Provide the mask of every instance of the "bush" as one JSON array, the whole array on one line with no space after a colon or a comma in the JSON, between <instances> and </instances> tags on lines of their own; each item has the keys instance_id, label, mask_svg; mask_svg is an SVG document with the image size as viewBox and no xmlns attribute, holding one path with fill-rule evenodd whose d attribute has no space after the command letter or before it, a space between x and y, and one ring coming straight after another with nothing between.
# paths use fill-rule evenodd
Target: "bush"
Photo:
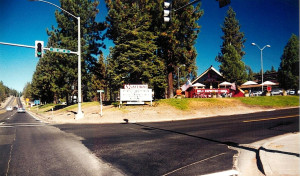
<instances>
[{"instance_id":1,"label":"bush","mask_svg":"<svg viewBox=\"0 0 300 176\"><path fill-rule=\"evenodd\" d=\"M118 100L117 102L113 102L111 103L114 107L118 107L120 104L120 102Z\"/></svg>"}]
</instances>

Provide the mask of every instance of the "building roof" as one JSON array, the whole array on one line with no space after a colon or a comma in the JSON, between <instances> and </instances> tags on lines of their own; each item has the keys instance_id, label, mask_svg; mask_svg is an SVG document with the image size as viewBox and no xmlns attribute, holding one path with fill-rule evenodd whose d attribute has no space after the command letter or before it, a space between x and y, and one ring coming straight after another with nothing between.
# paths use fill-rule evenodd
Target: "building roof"
<instances>
[{"instance_id":1,"label":"building roof","mask_svg":"<svg viewBox=\"0 0 300 176\"><path fill-rule=\"evenodd\" d=\"M196 83L196 82L210 71L212 70L213 71L218 75L224 79L225 79L222 74L218 71L211 65L210 67L199 76L193 81L192 80L192 84Z\"/></svg>"}]
</instances>

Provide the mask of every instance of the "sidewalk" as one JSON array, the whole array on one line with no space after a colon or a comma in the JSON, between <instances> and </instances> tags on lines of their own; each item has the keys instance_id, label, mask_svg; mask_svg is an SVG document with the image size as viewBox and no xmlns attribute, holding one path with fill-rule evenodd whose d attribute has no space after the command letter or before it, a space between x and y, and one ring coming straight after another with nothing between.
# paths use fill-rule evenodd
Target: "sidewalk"
<instances>
[{"instance_id":1,"label":"sidewalk","mask_svg":"<svg viewBox=\"0 0 300 176\"><path fill-rule=\"evenodd\" d=\"M271 176L300 176L300 160L299 156L300 150L300 133L289 133L283 135L267 139L243 146L253 148L256 152L244 150L239 150L238 162L237 167L240 176L264 176L262 175Z\"/></svg>"},{"instance_id":2,"label":"sidewalk","mask_svg":"<svg viewBox=\"0 0 300 176\"><path fill-rule=\"evenodd\" d=\"M290 176L299 176L300 174L300 160L299 156L300 150L300 133L293 134L289 134L283 135L276 138L264 144L261 149L259 153L265 174L265 175L270 176L277 176L281 175Z\"/></svg>"}]
</instances>

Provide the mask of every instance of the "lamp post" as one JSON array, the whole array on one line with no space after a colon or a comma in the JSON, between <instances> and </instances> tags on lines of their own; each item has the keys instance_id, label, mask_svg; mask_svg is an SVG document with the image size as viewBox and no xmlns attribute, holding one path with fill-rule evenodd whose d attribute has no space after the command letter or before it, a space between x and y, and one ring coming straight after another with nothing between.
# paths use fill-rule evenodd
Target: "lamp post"
<instances>
[{"instance_id":1,"label":"lamp post","mask_svg":"<svg viewBox=\"0 0 300 176\"><path fill-rule=\"evenodd\" d=\"M185 64L181 65L178 67L178 90L180 88L179 81L179 69L183 66L185 66Z\"/></svg>"},{"instance_id":2,"label":"lamp post","mask_svg":"<svg viewBox=\"0 0 300 176\"><path fill-rule=\"evenodd\" d=\"M76 117L76 119L79 119L84 117L81 106L82 100L81 93L82 95L81 86L81 52L80 29L80 17L77 17L69 12L65 10L57 5L47 1L41 0L28 0L31 1L43 2L54 6L65 12L71 16L77 19L78 27L78 49L77 53L78 57L78 111Z\"/></svg>"},{"instance_id":3,"label":"lamp post","mask_svg":"<svg viewBox=\"0 0 300 176\"><path fill-rule=\"evenodd\" d=\"M252 43L252 45L257 47L261 52L261 62L262 76L262 93L263 91L263 58L262 51L267 47L271 48L269 47L272 47L270 45L266 45L262 48L259 47L256 43Z\"/></svg>"}]
</instances>

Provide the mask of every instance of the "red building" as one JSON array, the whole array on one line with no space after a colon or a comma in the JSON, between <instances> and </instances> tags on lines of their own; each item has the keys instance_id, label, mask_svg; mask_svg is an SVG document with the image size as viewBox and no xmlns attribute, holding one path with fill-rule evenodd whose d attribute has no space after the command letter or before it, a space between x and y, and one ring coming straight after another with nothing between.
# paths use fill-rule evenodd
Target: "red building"
<instances>
[{"instance_id":1,"label":"red building","mask_svg":"<svg viewBox=\"0 0 300 176\"><path fill-rule=\"evenodd\" d=\"M219 97L224 96L222 97L227 96L238 95L239 92L234 90L235 86L228 85L222 86L220 86L220 83L222 83L226 81L222 74L218 71L212 66L211 66L193 81L192 81L190 85L186 85L182 86L183 91L185 91L185 97L192 98L196 97L203 98L209 98L215 96ZM204 85L199 87L195 87L197 86L192 87L197 83L200 83ZM233 90L230 88L234 87Z\"/></svg>"}]
</instances>

